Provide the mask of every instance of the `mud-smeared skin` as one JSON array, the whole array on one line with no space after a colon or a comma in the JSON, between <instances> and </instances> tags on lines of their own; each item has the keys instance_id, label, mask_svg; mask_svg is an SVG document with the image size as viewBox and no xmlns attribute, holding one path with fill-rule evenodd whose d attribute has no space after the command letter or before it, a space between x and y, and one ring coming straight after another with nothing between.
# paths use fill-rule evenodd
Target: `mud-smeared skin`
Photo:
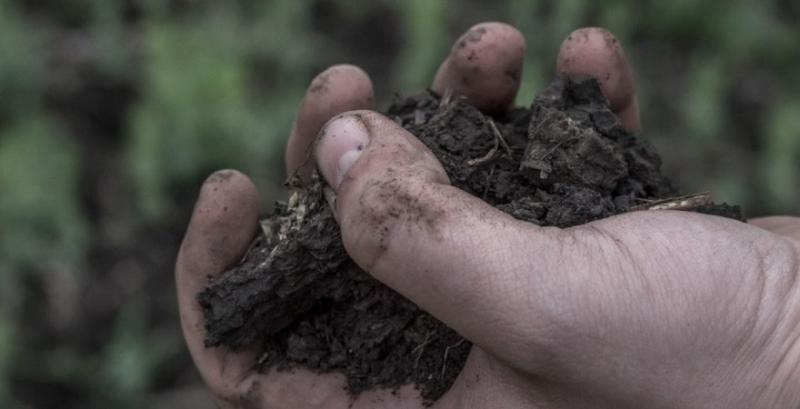
<instances>
[{"instance_id":1,"label":"mud-smeared skin","mask_svg":"<svg viewBox=\"0 0 800 409\"><path fill-rule=\"evenodd\" d=\"M279 204L275 214L263 222L264 230L241 265L216 278L198 298L206 313L206 345L236 349L255 348L262 352L257 364L263 369L302 366L321 371L343 372L354 395L366 389L416 383L429 403L442 396L464 365L470 346L460 336L361 270L345 253L336 222L322 194L321 178L315 176L311 186L289 204ZM454 185L483 199L515 217L541 225L572 226L627 211L630 207L678 194L661 172L659 157L645 140L622 129L594 80L582 79L555 82L537 97L531 109L517 109L493 119L510 150L509 156L484 114L459 99L440 107L440 99L430 94L398 99L386 114L418 136L441 161ZM739 208L716 204L702 211L741 219ZM496 154L486 156L497 145Z\"/></svg>"}]
</instances>

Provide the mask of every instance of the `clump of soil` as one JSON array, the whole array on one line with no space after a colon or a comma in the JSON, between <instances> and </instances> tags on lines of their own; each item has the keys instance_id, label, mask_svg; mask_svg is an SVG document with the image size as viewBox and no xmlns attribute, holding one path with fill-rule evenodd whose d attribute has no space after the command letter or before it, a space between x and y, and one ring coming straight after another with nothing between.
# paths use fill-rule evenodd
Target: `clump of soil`
<instances>
[{"instance_id":1,"label":"clump of soil","mask_svg":"<svg viewBox=\"0 0 800 409\"><path fill-rule=\"evenodd\" d=\"M215 278L198 298L206 314L206 346L223 346L234 349L254 348L262 352L256 363L261 369L303 367L322 372L335 371L345 374L351 394L375 388L392 388L413 382L428 402L434 402L448 389L463 366L472 345L461 336L359 268L347 255L341 242L339 228L323 196L321 179L316 174L311 184L292 196L287 203L278 203L274 214L261 222L263 230L240 265ZM633 210L653 208L671 208L706 212L741 219L738 207L711 204L707 194L676 198L677 191L660 172L660 159L648 142L638 135L626 132L612 113L595 80L588 78L558 79L537 96L530 109L516 109L497 117L487 117L463 100L426 94L397 99L386 113L416 136L440 159L453 184L517 218L540 225L567 227Z\"/></svg>"}]
</instances>

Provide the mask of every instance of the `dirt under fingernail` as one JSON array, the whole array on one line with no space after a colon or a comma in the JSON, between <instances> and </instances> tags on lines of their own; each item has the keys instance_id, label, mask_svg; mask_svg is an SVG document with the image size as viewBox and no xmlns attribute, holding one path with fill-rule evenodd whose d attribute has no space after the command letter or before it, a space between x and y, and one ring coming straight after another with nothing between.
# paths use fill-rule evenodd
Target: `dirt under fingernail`
<instances>
[{"instance_id":1,"label":"dirt under fingernail","mask_svg":"<svg viewBox=\"0 0 800 409\"><path fill-rule=\"evenodd\" d=\"M320 372L338 372L345 375L349 391L354 397L365 390L415 384L428 405L446 393L463 367L472 345L451 329L362 270L346 255L338 227L324 195L322 178L315 174L310 185L301 187L288 203L279 203L273 215L261 221L262 232L241 263L212 281L197 298L206 315L206 345L260 351L255 365L262 371L300 367ZM645 138L626 132L610 109L596 81L590 78L557 79L537 96L530 108L520 108L489 118L460 98L443 101L430 93L398 98L385 113L418 137L440 160L454 186L471 193L516 218L539 225L568 227L631 211L662 206L680 193L660 171L660 158ZM678 202L699 205L672 207L744 220L739 207L684 199Z\"/></svg>"}]
</instances>

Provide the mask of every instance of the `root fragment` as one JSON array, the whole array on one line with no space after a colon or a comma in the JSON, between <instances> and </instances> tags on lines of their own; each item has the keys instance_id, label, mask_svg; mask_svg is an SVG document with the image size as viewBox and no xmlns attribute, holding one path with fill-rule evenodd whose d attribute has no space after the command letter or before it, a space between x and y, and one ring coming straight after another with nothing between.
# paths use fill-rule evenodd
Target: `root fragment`
<instances>
[{"instance_id":1,"label":"root fragment","mask_svg":"<svg viewBox=\"0 0 800 409\"><path fill-rule=\"evenodd\" d=\"M453 345L449 346L445 349L445 352L443 358L443 364L440 376L440 379L444 379L445 374L447 366L447 361L449 353L451 349L456 348L462 345L465 341L466 340L462 339L460 341Z\"/></svg>"},{"instance_id":2,"label":"root fragment","mask_svg":"<svg viewBox=\"0 0 800 409\"><path fill-rule=\"evenodd\" d=\"M494 122L491 118L485 118L494 137L494 145L487 154L482 157L468 160L466 161L466 165L472 167L480 165L489 162L501 156L499 148L502 147L505 154L509 158L513 158L512 152L510 148L502 134L499 130Z\"/></svg>"},{"instance_id":3,"label":"root fragment","mask_svg":"<svg viewBox=\"0 0 800 409\"><path fill-rule=\"evenodd\" d=\"M712 204L712 199L710 193L706 192L699 193L661 200L653 201L642 199L646 203L630 208L629 211L650 210L694 210Z\"/></svg>"}]
</instances>

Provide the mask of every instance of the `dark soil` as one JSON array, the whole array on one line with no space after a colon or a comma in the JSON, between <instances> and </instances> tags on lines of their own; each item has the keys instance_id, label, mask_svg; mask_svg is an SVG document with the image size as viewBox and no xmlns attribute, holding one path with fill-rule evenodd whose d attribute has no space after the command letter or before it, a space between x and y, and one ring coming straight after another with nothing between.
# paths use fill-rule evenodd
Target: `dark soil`
<instances>
[{"instance_id":1,"label":"dark soil","mask_svg":"<svg viewBox=\"0 0 800 409\"><path fill-rule=\"evenodd\" d=\"M391 388L410 383L417 385L428 402L436 401L449 387L463 366L472 345L458 334L361 270L345 253L337 225L324 198L320 178L315 176L313 183L284 203L279 203L274 215L262 221L263 230L242 263L214 280L198 298L206 313L206 345L259 349L262 353L257 363L261 369L303 367L323 372L334 371L345 373L351 394L375 388ZM660 159L646 139L623 130L593 79L557 80L535 99L530 109L517 109L498 117L488 117L461 100L427 94L397 99L386 114L420 138L440 159L454 185L477 196L517 218L540 225L567 227L629 211L657 206L710 213L741 219L738 207L711 204L707 196L698 195L672 200L678 192L660 172Z\"/></svg>"}]
</instances>

